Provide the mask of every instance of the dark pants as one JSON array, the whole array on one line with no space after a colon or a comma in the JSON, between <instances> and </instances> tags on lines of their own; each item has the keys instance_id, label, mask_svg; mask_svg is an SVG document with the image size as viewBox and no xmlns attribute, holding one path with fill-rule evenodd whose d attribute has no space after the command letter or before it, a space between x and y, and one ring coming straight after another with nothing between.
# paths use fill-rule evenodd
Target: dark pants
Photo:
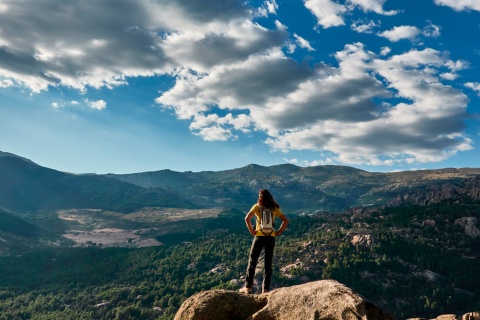
<instances>
[{"instance_id":1,"label":"dark pants","mask_svg":"<svg viewBox=\"0 0 480 320\"><path fill-rule=\"evenodd\" d=\"M272 273L272 265L273 253L275 245L275 237L271 236L255 236L250 250L247 272L245 283L247 288L253 288L253 282L258 259L263 248L266 256L264 260L265 264L265 270L262 289L265 290L269 290L271 281Z\"/></svg>"}]
</instances>

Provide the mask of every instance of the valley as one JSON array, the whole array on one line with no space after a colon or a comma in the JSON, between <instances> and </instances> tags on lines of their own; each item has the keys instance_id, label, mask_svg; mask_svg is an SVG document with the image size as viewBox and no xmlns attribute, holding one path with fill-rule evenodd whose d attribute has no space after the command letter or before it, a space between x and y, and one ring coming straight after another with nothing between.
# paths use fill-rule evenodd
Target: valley
<instances>
[{"instance_id":1,"label":"valley","mask_svg":"<svg viewBox=\"0 0 480 320\"><path fill-rule=\"evenodd\" d=\"M188 221L192 223L199 219L213 219L218 218L222 211L221 209L209 209L199 210L155 208L143 208L142 210L126 215L121 213L109 212L102 212L101 210L87 209L77 209L61 210L57 212L58 218L65 221L66 230L62 236L75 242L75 246L131 247L135 248L164 245L155 238L172 232L172 225L184 221ZM182 230L193 234L197 231L192 226L191 230Z\"/></svg>"}]
</instances>

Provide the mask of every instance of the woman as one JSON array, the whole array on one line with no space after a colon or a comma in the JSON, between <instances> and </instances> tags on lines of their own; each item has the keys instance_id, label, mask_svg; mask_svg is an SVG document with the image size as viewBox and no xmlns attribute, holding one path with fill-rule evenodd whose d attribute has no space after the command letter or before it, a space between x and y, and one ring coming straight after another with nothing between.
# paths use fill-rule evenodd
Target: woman
<instances>
[{"instance_id":1,"label":"woman","mask_svg":"<svg viewBox=\"0 0 480 320\"><path fill-rule=\"evenodd\" d=\"M246 216L245 219L246 224L249 231L254 237L250 251L246 278L244 288L240 289L240 292L251 294L253 291L253 283L255 271L260 253L264 248L265 258L265 269L264 278L262 286L262 293L267 293L270 287L272 272L272 262L275 243L275 237L281 235L288 225L289 221L283 213L271 194L268 190L264 189L259 191L258 202L254 205ZM265 209L270 209L274 220L276 216L281 219L282 223L278 231L274 231L270 234L262 232L260 228L262 212ZM256 220L255 229L252 224L251 220L255 216Z\"/></svg>"}]
</instances>

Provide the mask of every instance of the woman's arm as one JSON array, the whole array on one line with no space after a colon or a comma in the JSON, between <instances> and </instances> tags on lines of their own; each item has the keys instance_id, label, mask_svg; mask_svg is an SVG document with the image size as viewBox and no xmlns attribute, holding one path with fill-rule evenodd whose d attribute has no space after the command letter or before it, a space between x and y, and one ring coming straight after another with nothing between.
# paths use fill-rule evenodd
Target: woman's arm
<instances>
[{"instance_id":1,"label":"woman's arm","mask_svg":"<svg viewBox=\"0 0 480 320\"><path fill-rule=\"evenodd\" d=\"M289 222L288 218L283 214L278 217L282 220L282 223L278 231L276 231L275 235L278 236L282 234L286 228Z\"/></svg>"},{"instance_id":2,"label":"woman's arm","mask_svg":"<svg viewBox=\"0 0 480 320\"><path fill-rule=\"evenodd\" d=\"M256 234L256 233L251 222L251 220L253 217L255 213L252 211L251 211L246 215L245 220L246 224L248 229L251 235L252 234L254 237Z\"/></svg>"}]
</instances>

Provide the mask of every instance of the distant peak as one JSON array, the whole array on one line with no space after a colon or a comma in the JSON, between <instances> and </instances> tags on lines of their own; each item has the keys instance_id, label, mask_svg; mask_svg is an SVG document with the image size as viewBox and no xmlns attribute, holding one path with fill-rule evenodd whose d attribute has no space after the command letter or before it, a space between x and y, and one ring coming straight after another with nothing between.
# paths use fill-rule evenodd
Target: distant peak
<instances>
[{"instance_id":1,"label":"distant peak","mask_svg":"<svg viewBox=\"0 0 480 320\"><path fill-rule=\"evenodd\" d=\"M11 153L0 151L0 158L4 158L9 157L20 159L24 161L26 161L32 163L34 162L30 160L16 155Z\"/></svg>"}]
</instances>

